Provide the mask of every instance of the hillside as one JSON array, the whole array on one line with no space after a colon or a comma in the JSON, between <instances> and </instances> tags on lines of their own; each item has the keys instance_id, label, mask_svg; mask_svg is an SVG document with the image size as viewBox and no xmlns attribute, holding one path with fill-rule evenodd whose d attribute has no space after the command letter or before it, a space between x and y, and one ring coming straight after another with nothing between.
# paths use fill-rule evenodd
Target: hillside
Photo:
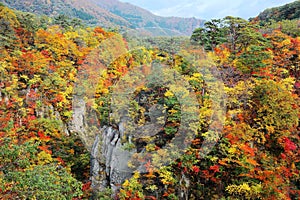
<instances>
[{"instance_id":1,"label":"hillside","mask_svg":"<svg viewBox=\"0 0 300 200\"><path fill-rule=\"evenodd\" d=\"M162 35L170 35L168 34L177 35L189 35L197 27L202 26L205 21L194 18L167 17L162 17L155 15L148 11L142 8L133 5L129 3L124 3L117 0L93 0L96 4L116 15L120 16L130 22L133 26L133 28L142 28L148 31L161 32Z\"/></svg>"},{"instance_id":2,"label":"hillside","mask_svg":"<svg viewBox=\"0 0 300 200\"><path fill-rule=\"evenodd\" d=\"M98 6L95 6L93 2L88 0L87 1L83 0L49 0L19 0L15 1L5 0L0 0L0 1L4 3L9 7L25 12L29 12L40 15L46 15L52 17L62 14L72 17L80 19L89 25L97 25L105 27L112 27L117 25L120 26L129 26L130 24L125 20L118 16L113 14Z\"/></svg>"},{"instance_id":3,"label":"hillside","mask_svg":"<svg viewBox=\"0 0 300 200\"><path fill-rule=\"evenodd\" d=\"M287 20L300 19L300 1L298 0L297 1L278 7L270 8L265 10L258 15L259 20L266 21L274 20L275 21Z\"/></svg>"},{"instance_id":4,"label":"hillside","mask_svg":"<svg viewBox=\"0 0 300 200\"><path fill-rule=\"evenodd\" d=\"M199 19L193 18L165 17L157 16L146 10L128 3L124 3L117 0L65 0L61 1L57 0L18 0L14 1L6 0L0 0L2 2L11 8L27 12L31 12L39 15L56 16L60 14L64 14L71 17L78 18L85 22L86 24L94 26L95 25L107 28L115 28L126 31L130 30L131 33L135 33L149 35L190 35L195 28L203 25L204 21Z\"/></svg>"},{"instance_id":5,"label":"hillside","mask_svg":"<svg viewBox=\"0 0 300 200\"><path fill-rule=\"evenodd\" d=\"M212 199L231 200L242 199L246 200L300 199L300 34L285 34L283 27L273 28L236 17L210 20L193 32L190 43L179 37L158 37L140 38L136 41L128 40L118 33L106 31L100 27L87 27L61 20L13 10L0 3L0 199L60 199L77 200L81 199L102 200L165 200L169 199L184 200ZM59 9L67 9L65 1L61 1ZM61 12L55 7L49 7L50 12ZM43 5L52 5L53 0L47 0ZM89 17L82 12L80 16Z\"/></svg>"}]
</instances>

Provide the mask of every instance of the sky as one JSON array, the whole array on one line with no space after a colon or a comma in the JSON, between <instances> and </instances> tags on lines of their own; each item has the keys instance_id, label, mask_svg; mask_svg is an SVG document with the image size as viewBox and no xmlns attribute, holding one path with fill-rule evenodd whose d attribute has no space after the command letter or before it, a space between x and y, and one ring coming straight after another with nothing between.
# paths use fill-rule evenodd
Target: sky
<instances>
[{"instance_id":1,"label":"sky","mask_svg":"<svg viewBox=\"0 0 300 200\"><path fill-rule=\"evenodd\" d=\"M296 0L120 0L123 2L128 2L148 10L155 14L162 16L194 17L207 20L223 18L227 16L231 16L240 17L247 19L257 16L260 12L267 8L279 6L295 1Z\"/></svg>"}]
</instances>

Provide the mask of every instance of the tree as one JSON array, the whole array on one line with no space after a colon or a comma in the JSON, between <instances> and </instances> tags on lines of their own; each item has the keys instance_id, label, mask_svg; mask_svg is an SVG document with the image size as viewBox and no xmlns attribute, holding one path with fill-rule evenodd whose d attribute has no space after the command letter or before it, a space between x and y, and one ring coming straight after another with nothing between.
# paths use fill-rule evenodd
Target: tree
<instances>
[{"instance_id":1,"label":"tree","mask_svg":"<svg viewBox=\"0 0 300 200\"><path fill-rule=\"evenodd\" d=\"M242 35L242 31L245 27L249 26L249 22L241 18L229 16L228 16L224 18L224 22L226 29L226 35L228 39L227 40L229 43L229 48L230 48L232 52L236 52L239 48L239 44L240 38Z\"/></svg>"},{"instance_id":2,"label":"tree","mask_svg":"<svg viewBox=\"0 0 300 200\"><path fill-rule=\"evenodd\" d=\"M76 197L80 197L82 194L81 187L81 183L72 177L70 173L63 167L57 164L50 164L51 159L51 155L45 153L43 154L37 152L38 143L27 142L20 145L15 144L9 139L1 140L0 151L1 149L0 159L1 163L0 168L0 195L5 199L19 199L23 198L38 199L72 199ZM46 164L41 165L41 161Z\"/></svg>"},{"instance_id":3,"label":"tree","mask_svg":"<svg viewBox=\"0 0 300 200\"><path fill-rule=\"evenodd\" d=\"M214 50L215 47L220 44L226 41L225 37L224 33L225 34L223 25L222 20L218 19L212 19L211 21L205 22L204 27L205 28L198 28L194 30L192 35L191 37L191 41L198 44L198 45L202 45L206 50Z\"/></svg>"},{"instance_id":4,"label":"tree","mask_svg":"<svg viewBox=\"0 0 300 200\"><path fill-rule=\"evenodd\" d=\"M264 47L254 45L250 45L244 52L239 55L237 63L237 68L242 72L245 74L256 74L254 73L260 74L261 70L266 70L267 66L268 68L268 64L267 60L271 58L271 56L270 52L266 51Z\"/></svg>"},{"instance_id":5,"label":"tree","mask_svg":"<svg viewBox=\"0 0 300 200\"><path fill-rule=\"evenodd\" d=\"M191 35L191 40L192 44L194 44L202 46L204 50L205 45L208 43L208 39L205 33L206 33L205 29L203 28L198 28L194 30L192 36Z\"/></svg>"}]
</instances>

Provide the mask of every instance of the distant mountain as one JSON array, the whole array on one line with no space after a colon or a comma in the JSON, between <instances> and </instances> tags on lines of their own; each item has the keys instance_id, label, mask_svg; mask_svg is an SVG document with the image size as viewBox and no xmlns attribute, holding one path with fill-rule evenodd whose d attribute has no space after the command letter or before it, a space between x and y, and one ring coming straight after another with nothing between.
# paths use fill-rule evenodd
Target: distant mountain
<instances>
[{"instance_id":1,"label":"distant mountain","mask_svg":"<svg viewBox=\"0 0 300 200\"><path fill-rule=\"evenodd\" d=\"M61 14L80 19L89 25L96 25L108 28L117 28L121 30L127 31L132 34L159 35L168 35L172 36L177 35L190 35L194 29L203 25L204 20L193 18L165 17L157 16L146 10L128 3L124 3L117 0L0 0L2 2L8 6L15 9L27 12L31 12L37 14L50 16L52 17Z\"/></svg>"},{"instance_id":2,"label":"distant mountain","mask_svg":"<svg viewBox=\"0 0 300 200\"><path fill-rule=\"evenodd\" d=\"M99 25L105 27L113 27L117 25L120 26L128 26L131 24L124 19L118 16L113 14L99 6L95 5L92 1L88 0L0 0L2 2L8 6L12 8L26 12L29 12L37 14L50 16L52 17L57 16L60 14L64 14L70 17L78 18L90 25Z\"/></svg>"},{"instance_id":3,"label":"distant mountain","mask_svg":"<svg viewBox=\"0 0 300 200\"><path fill-rule=\"evenodd\" d=\"M300 1L298 0L297 1L278 7L270 8L265 10L258 15L258 19L262 21L268 21L272 20L277 21L287 20L300 19Z\"/></svg>"}]
</instances>

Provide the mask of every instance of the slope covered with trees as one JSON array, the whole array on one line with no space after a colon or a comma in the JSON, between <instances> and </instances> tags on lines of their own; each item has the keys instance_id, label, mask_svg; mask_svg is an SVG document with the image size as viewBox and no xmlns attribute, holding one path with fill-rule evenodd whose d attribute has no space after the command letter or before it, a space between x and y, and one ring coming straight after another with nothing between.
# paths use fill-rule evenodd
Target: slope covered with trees
<instances>
[{"instance_id":1,"label":"slope covered with trees","mask_svg":"<svg viewBox=\"0 0 300 200\"><path fill-rule=\"evenodd\" d=\"M149 36L190 35L194 28L202 25L204 21L200 19L193 18L163 17L157 16L146 10L128 3L124 3L117 0L66 0L62 1L58 0L41 0L43 1L35 0L18 0L14 1L6 0L0 0L10 7L25 12L29 12L41 15L46 15L52 17L57 17L59 14L78 19L91 26L100 26L104 28L116 29L124 31L128 31L139 34L143 34Z\"/></svg>"},{"instance_id":2,"label":"slope covered with trees","mask_svg":"<svg viewBox=\"0 0 300 200\"><path fill-rule=\"evenodd\" d=\"M299 110L300 78L300 36L296 29L289 33L281 21L262 26L259 20L249 21L234 17L208 21L203 28L194 29L190 42L179 38L151 38L128 41L116 33L104 31L101 27L87 27L70 18L50 18L12 10L0 4L0 195L1 199L108 199L114 198L123 200L138 199L300 199L300 152L299 147L300 141ZM121 139L124 148L136 151L132 155L132 161L126 164L133 169L143 167L144 171L136 171L131 178L125 180L113 194L111 188L92 188L90 178L90 152L85 148L86 142L68 125L72 123L74 95L81 96L85 101L86 110L97 114L98 118L90 123L102 127L107 126L120 130L112 113L116 106L115 97L120 94L115 86L124 89L134 87L131 98L119 99L117 106L126 106L131 123L127 127L129 131ZM153 120L160 125L156 134L141 131ZM188 147L181 151L172 145L175 138ZM93 72L100 67L104 72L98 76ZM188 132L192 133L191 137L181 138ZM88 95L79 91L95 91ZM151 112L158 107L159 113ZM80 90L76 91L80 82ZM107 172L99 170L99 174Z\"/></svg>"},{"instance_id":3,"label":"slope covered with trees","mask_svg":"<svg viewBox=\"0 0 300 200\"><path fill-rule=\"evenodd\" d=\"M16 12L0 4L1 33L0 82L1 87L0 94L0 136L0 193L1 199L69 199L88 198L89 182L89 154L79 137L74 133L69 131L66 125L68 121L72 116L72 98L74 82L78 68L82 63L86 55L105 38L113 33L107 33L100 28L78 28L70 26L62 26L50 24L44 17L38 17L28 13Z\"/></svg>"},{"instance_id":4,"label":"slope covered with trees","mask_svg":"<svg viewBox=\"0 0 300 200\"><path fill-rule=\"evenodd\" d=\"M271 8L267 9L259 14L258 16L259 20L264 21L268 21L273 20L278 21L287 20L300 19L300 1L297 0L293 2L279 7Z\"/></svg>"}]
</instances>

